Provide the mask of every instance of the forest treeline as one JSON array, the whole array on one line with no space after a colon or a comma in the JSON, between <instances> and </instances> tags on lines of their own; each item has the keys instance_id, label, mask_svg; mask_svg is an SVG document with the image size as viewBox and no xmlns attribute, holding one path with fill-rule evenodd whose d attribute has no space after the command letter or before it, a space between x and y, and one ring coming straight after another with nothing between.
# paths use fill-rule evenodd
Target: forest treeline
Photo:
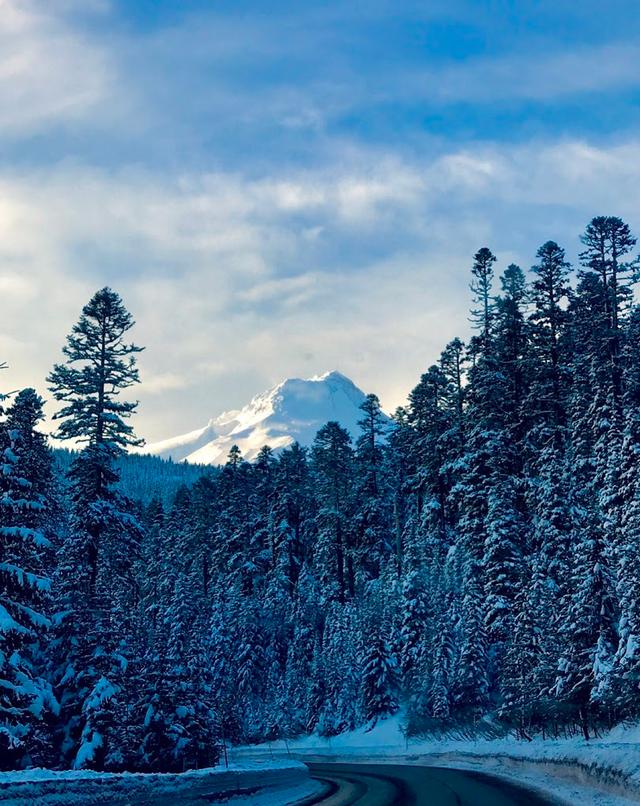
<instances>
[{"instance_id":1,"label":"forest treeline","mask_svg":"<svg viewBox=\"0 0 640 806\"><path fill-rule=\"evenodd\" d=\"M181 488L170 505L127 498L118 483L120 456L137 441L131 423L138 348L128 340L133 321L116 292L103 288L86 306L47 382L59 405L57 435L83 446L64 478L55 472L46 438L39 432L43 400L29 388L5 399L1 422L0 535L0 756L5 767L33 765L120 770L179 770L216 762L224 742L248 742L312 732L332 735L404 710L412 732L487 725L522 736L580 733L586 737L640 714L640 313L634 298L636 240L620 218L596 217L583 233L579 267L571 269L562 248L551 240L540 247L528 276L515 264L496 274L496 257L485 247L476 253L471 271L473 338L452 340L389 422L375 395L367 396L356 441L336 422L326 423L308 449L295 444L275 455L267 446L251 464L234 448L222 470Z\"/></svg>"}]
</instances>

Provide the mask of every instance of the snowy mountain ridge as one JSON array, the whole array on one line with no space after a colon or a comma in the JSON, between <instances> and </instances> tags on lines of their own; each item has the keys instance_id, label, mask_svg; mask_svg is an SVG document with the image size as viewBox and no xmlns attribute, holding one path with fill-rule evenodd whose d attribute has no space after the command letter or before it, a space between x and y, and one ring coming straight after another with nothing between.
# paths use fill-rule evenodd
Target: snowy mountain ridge
<instances>
[{"instance_id":1,"label":"snowy mountain ridge","mask_svg":"<svg viewBox=\"0 0 640 806\"><path fill-rule=\"evenodd\" d=\"M307 379L289 378L270 389L257 395L243 409L227 411L212 420L203 428L147 446L145 452L173 460L201 464L223 464L232 445L237 444L245 459L253 460L265 444L277 451L296 441L303 445L310 445L318 430L329 420L336 420L355 437L358 432L358 422L362 417L360 406L365 398L364 392L340 372L334 370Z\"/></svg>"}]
</instances>

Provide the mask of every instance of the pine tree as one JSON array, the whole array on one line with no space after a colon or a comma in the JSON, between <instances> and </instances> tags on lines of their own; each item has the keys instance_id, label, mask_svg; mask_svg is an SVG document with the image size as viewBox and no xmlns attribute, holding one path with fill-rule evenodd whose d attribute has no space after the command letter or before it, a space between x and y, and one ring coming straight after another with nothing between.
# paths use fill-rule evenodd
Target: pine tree
<instances>
[{"instance_id":1,"label":"pine tree","mask_svg":"<svg viewBox=\"0 0 640 806\"><path fill-rule=\"evenodd\" d=\"M72 484L72 496L76 508L77 528L85 532L87 587L88 596L95 595L100 559L100 539L103 531L119 516L114 486L118 479L113 462L127 446L141 444L126 421L137 408L137 403L121 401L120 393L139 381L134 355L142 349L124 341L125 334L135 325L132 318L115 292L106 288L98 292L84 308L79 321L74 327L63 350L67 363L56 365L48 378L54 397L64 405L54 416L60 423L55 437L87 445L73 465L69 474Z\"/></svg>"},{"instance_id":2,"label":"pine tree","mask_svg":"<svg viewBox=\"0 0 640 806\"><path fill-rule=\"evenodd\" d=\"M237 639L237 644L234 650L236 677L236 692L239 697L245 741L255 741L260 735L264 735L265 726L263 720L262 704L264 699L265 667L264 645L261 639L261 627L259 615L259 604L254 598L245 597L240 606Z\"/></svg>"},{"instance_id":3,"label":"pine tree","mask_svg":"<svg viewBox=\"0 0 640 806\"><path fill-rule=\"evenodd\" d=\"M614 688L615 693L613 705L618 714L626 713L634 717L640 712L638 706L638 692L640 688L640 346L640 311L637 307L631 315L626 335L624 362L624 389L623 393L624 427L621 451L620 484L621 522L616 544L616 585L620 606L619 640L615 660Z\"/></svg>"},{"instance_id":4,"label":"pine tree","mask_svg":"<svg viewBox=\"0 0 640 806\"><path fill-rule=\"evenodd\" d=\"M387 482L383 461L382 439L386 432L385 418L376 395L370 394L360 406L364 417L359 423L362 432L356 443L357 477L359 481L357 493L359 504L356 512L357 534L355 541L355 557L365 582L378 577L384 562L391 550L389 542L391 514L388 505Z\"/></svg>"},{"instance_id":5,"label":"pine tree","mask_svg":"<svg viewBox=\"0 0 640 806\"><path fill-rule=\"evenodd\" d=\"M107 735L116 725L112 722L108 727L101 715L107 705L121 690L116 681L123 673L109 625L120 607L118 585L129 585L132 560L137 552L140 532L129 505L116 490L118 476L114 462L128 446L141 444L127 420L136 411L137 403L122 400L120 394L139 381L135 358L140 349L124 339L134 323L118 295L105 287L96 294L84 308L63 349L67 362L55 366L49 377L52 393L63 405L54 417L60 421L57 437L86 445L74 461L69 474L73 512L71 531L63 547L64 562L60 566L61 585L69 610L61 625L69 650L68 656L59 659L59 686L65 709L63 752L78 767L102 764L108 753Z\"/></svg>"},{"instance_id":6,"label":"pine tree","mask_svg":"<svg viewBox=\"0 0 640 806\"><path fill-rule=\"evenodd\" d=\"M419 570L415 569L408 572L405 576L402 588L402 607L400 637L401 644L400 653L400 669L403 680L404 689L409 692L414 690L417 676L423 668L424 658L427 651L427 627L428 617L425 585L423 575Z\"/></svg>"},{"instance_id":7,"label":"pine tree","mask_svg":"<svg viewBox=\"0 0 640 806\"><path fill-rule=\"evenodd\" d=\"M530 416L525 448L528 503L533 517L532 531L534 548L539 554L538 569L544 569L550 583L562 597L568 581L572 523L568 505L567 432L567 418L569 370L565 334L569 316L562 303L571 295L568 283L569 264L565 259L564 250L554 242L548 241L537 250L538 263L531 268L534 278L530 295L535 308L530 318L531 336L530 387L525 406Z\"/></svg>"},{"instance_id":8,"label":"pine tree","mask_svg":"<svg viewBox=\"0 0 640 806\"><path fill-rule=\"evenodd\" d=\"M316 652L323 628L324 612L317 606L322 598L319 588L319 582L310 571L310 567L305 565L299 578L295 597L291 604L290 616L291 636L286 648L286 657L284 677L288 722L291 728L290 735L296 735L307 730L309 725L316 725L320 717L323 693L319 685L315 691L316 681L314 677L318 668L318 653Z\"/></svg>"},{"instance_id":9,"label":"pine tree","mask_svg":"<svg viewBox=\"0 0 640 806\"><path fill-rule=\"evenodd\" d=\"M444 468L446 460L442 440L452 426L451 412L448 406L448 379L440 367L434 364L422 376L420 382L409 395L409 423L413 430L413 437L409 444L411 464L416 469L411 481L416 497L416 506L424 531L431 535L436 550L441 550L446 546L448 517L448 488Z\"/></svg>"},{"instance_id":10,"label":"pine tree","mask_svg":"<svg viewBox=\"0 0 640 806\"><path fill-rule=\"evenodd\" d=\"M531 299L535 307L531 318L533 347L537 360L533 367L535 382L534 390L528 402L534 423L556 430L566 422L564 379L561 350L561 335L567 320L567 315L561 304L569 297L568 277L570 265L566 260L564 250L552 241L548 241L537 250L538 263L531 268L535 278L531 288Z\"/></svg>"},{"instance_id":11,"label":"pine tree","mask_svg":"<svg viewBox=\"0 0 640 806\"><path fill-rule=\"evenodd\" d=\"M546 695L552 684L553 669L549 663L549 646L553 638L550 606L552 593L547 581L535 567L528 567L516 599L513 631L508 640L501 685L501 703L499 713L501 718L516 728L521 738L531 739L533 730L545 727L545 710L548 699Z\"/></svg>"},{"instance_id":12,"label":"pine tree","mask_svg":"<svg viewBox=\"0 0 640 806\"><path fill-rule=\"evenodd\" d=\"M439 629L437 633L435 653L430 687L428 697L430 715L441 724L445 724L451 714L454 650L451 628L448 617L449 613L445 610L441 616Z\"/></svg>"},{"instance_id":13,"label":"pine tree","mask_svg":"<svg viewBox=\"0 0 640 806\"><path fill-rule=\"evenodd\" d=\"M235 578L232 582L239 584L245 594L250 594L252 590L255 566L250 556L250 548L253 542L252 529L254 525L251 519L251 473L249 464L244 461L237 445L233 445L219 479L219 489L218 493L221 509L213 542L214 549L211 561L218 567L230 567Z\"/></svg>"},{"instance_id":14,"label":"pine tree","mask_svg":"<svg viewBox=\"0 0 640 806\"><path fill-rule=\"evenodd\" d=\"M392 510L393 552L397 573L401 576L403 569L405 548L404 543L404 538L410 518L410 513L413 509L412 505L413 497L409 488L409 480L415 473L411 456L411 446L413 439L412 429L409 423L408 413L405 408L400 407L395 412L384 451L385 455L384 459L389 481L390 506Z\"/></svg>"},{"instance_id":15,"label":"pine tree","mask_svg":"<svg viewBox=\"0 0 640 806\"><path fill-rule=\"evenodd\" d=\"M479 306L472 311L472 320L480 332L485 344L489 341L492 331L494 308L491 292L494 273L493 266L497 259L487 247L482 247L474 256L472 271L473 279L470 287L474 297L474 302Z\"/></svg>"},{"instance_id":16,"label":"pine tree","mask_svg":"<svg viewBox=\"0 0 640 806\"><path fill-rule=\"evenodd\" d=\"M616 406L619 402L621 393L620 355L621 347L621 317L624 307L628 305L632 295L631 287L635 281L634 262L625 262L624 258L637 243L627 224L619 218L612 216L599 216L592 219L581 239L585 247L580 256L582 264L586 272L593 272L598 278L603 289L601 315L605 325L603 346L610 356L610 380L612 393Z\"/></svg>"},{"instance_id":17,"label":"pine tree","mask_svg":"<svg viewBox=\"0 0 640 806\"><path fill-rule=\"evenodd\" d=\"M314 515L314 500L311 492L310 475L306 449L295 442L289 449L285 449L280 455L276 470L276 498L273 514L277 533L276 542L276 563L279 573L286 579L290 595L293 595L305 563L311 557L310 536Z\"/></svg>"},{"instance_id":18,"label":"pine tree","mask_svg":"<svg viewBox=\"0 0 640 806\"><path fill-rule=\"evenodd\" d=\"M334 589L336 598L342 603L355 595L355 573L352 528L353 498L352 492L353 452L349 433L336 422L329 422L320 429L312 446L313 468L318 500L320 509L318 514L319 534L318 558L320 562L321 572L326 581L328 590Z\"/></svg>"},{"instance_id":19,"label":"pine tree","mask_svg":"<svg viewBox=\"0 0 640 806\"><path fill-rule=\"evenodd\" d=\"M484 546L483 568L485 579L486 602L485 621L489 637L500 646L496 650L501 653L513 627L513 614L517 592L523 583L521 567L522 557L523 527L517 511L514 488L512 480L508 478L500 482L493 481L488 494L486 536Z\"/></svg>"},{"instance_id":20,"label":"pine tree","mask_svg":"<svg viewBox=\"0 0 640 806\"><path fill-rule=\"evenodd\" d=\"M360 716L358 707L359 691L358 665L354 656L356 653L354 643L355 631L354 614L349 606L335 605L328 615L325 625L323 640L323 661L324 679L323 704L319 719L318 730L322 735L331 736L353 729L357 726Z\"/></svg>"},{"instance_id":21,"label":"pine tree","mask_svg":"<svg viewBox=\"0 0 640 806\"><path fill-rule=\"evenodd\" d=\"M41 761L49 762L45 719L48 713L55 716L60 708L44 675L44 649L50 624L51 582L49 575L54 534L52 458L44 437L37 429L43 418L42 400L33 389L25 389L16 396L0 424L0 453L2 460L0 479L0 538L2 549L0 556L0 755L4 769Z\"/></svg>"},{"instance_id":22,"label":"pine tree","mask_svg":"<svg viewBox=\"0 0 640 806\"><path fill-rule=\"evenodd\" d=\"M524 315L524 305L527 300L527 290L524 274L518 265L510 264L500 278L502 293L495 301L495 323L496 337L499 343L498 351L500 364L506 377L506 391L508 395L509 416L512 420L512 438L518 441L522 440L523 401L526 395L528 384L527 372L528 346L528 335Z\"/></svg>"},{"instance_id":23,"label":"pine tree","mask_svg":"<svg viewBox=\"0 0 640 806\"><path fill-rule=\"evenodd\" d=\"M446 379L446 392L449 409L455 414L452 418L455 431L457 431L459 443L462 444L464 428L464 404L465 400L464 381L465 348L463 343L459 338L455 338L446 346L441 355L440 362L440 367Z\"/></svg>"},{"instance_id":24,"label":"pine tree","mask_svg":"<svg viewBox=\"0 0 640 806\"><path fill-rule=\"evenodd\" d=\"M621 462L623 419L623 397L622 354L624 350L625 325L636 278L635 261L625 262L625 258L637 243L628 225L619 218L611 216L598 216L589 223L582 238L585 249L581 255L583 279L597 285L599 294L593 297L594 341L591 357L593 367L592 388L593 402L590 413L594 442L594 492L596 489L607 552L615 554L619 543L622 514L621 510L619 469Z\"/></svg>"},{"instance_id":25,"label":"pine tree","mask_svg":"<svg viewBox=\"0 0 640 806\"><path fill-rule=\"evenodd\" d=\"M378 628L368 633L362 664L362 691L363 713L370 727L373 727L380 718L394 714L398 708L396 695L397 685L397 673L396 664L388 640L382 631Z\"/></svg>"},{"instance_id":26,"label":"pine tree","mask_svg":"<svg viewBox=\"0 0 640 806\"><path fill-rule=\"evenodd\" d=\"M526 538L518 497L518 474L520 467L512 429L520 414L514 407L513 391L516 385L506 372L502 357L503 347L501 336L520 324L521 281L514 268L504 284L513 297L506 297L500 311L509 313L506 321L496 320L495 311L489 320L477 321L483 335L471 343L472 357L466 406L465 453L462 464L463 469L455 489L460 513L456 550L460 558L462 581L465 591L479 584L485 589L486 605L483 609L488 646L480 654L474 649L469 656L478 659L481 655L495 667L485 680L494 682L498 677L505 647L505 640L512 627L513 608L519 582L518 569ZM467 595L461 609L471 624L477 622L478 614L472 616L470 610L476 599ZM490 296L491 260L485 254L484 294ZM479 707L479 697L473 694L475 708ZM477 274L479 262L477 255L473 273ZM509 342L513 342L516 335L510 334ZM515 365L506 364L513 371Z\"/></svg>"},{"instance_id":27,"label":"pine tree","mask_svg":"<svg viewBox=\"0 0 640 806\"><path fill-rule=\"evenodd\" d=\"M481 588L476 579L471 574L465 578L460 617L460 650L453 688L453 696L457 711L467 715L475 721L481 716L488 703L487 650L483 613Z\"/></svg>"},{"instance_id":28,"label":"pine tree","mask_svg":"<svg viewBox=\"0 0 640 806\"><path fill-rule=\"evenodd\" d=\"M253 544L250 551L259 564L259 572L261 576L274 569L276 564L278 535L275 517L276 488L275 483L275 460L272 449L268 446L264 446L259 452L253 464L253 474L255 478L252 484L254 491L251 504L254 521L251 530Z\"/></svg>"},{"instance_id":29,"label":"pine tree","mask_svg":"<svg viewBox=\"0 0 640 806\"><path fill-rule=\"evenodd\" d=\"M563 642L554 693L572 712L582 729L585 739L589 740L591 728L606 709L610 694L612 666L616 643L614 626L616 618L613 579L608 563L601 531L590 517L588 510L582 509L577 526L580 530L575 544L574 569L571 592L567 600L561 632ZM578 498L576 509L581 506Z\"/></svg>"}]
</instances>

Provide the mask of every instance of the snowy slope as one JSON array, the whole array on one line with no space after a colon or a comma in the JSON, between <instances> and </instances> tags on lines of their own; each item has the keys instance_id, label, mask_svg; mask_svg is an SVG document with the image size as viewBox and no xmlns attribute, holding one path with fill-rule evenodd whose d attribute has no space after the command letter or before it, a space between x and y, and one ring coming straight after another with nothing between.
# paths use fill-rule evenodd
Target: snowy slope
<instances>
[{"instance_id":1,"label":"snowy slope","mask_svg":"<svg viewBox=\"0 0 640 806\"><path fill-rule=\"evenodd\" d=\"M336 420L355 437L358 432L358 422L363 416L359 408L366 395L349 379L336 370L308 379L287 379L271 389L253 398L249 404L240 410L225 412L212 420L203 428L175 438L149 445L144 451L164 458L201 464L220 464L224 462L232 445L238 444L244 458L252 461L263 446L267 444L276 450L297 441L303 445L310 445L318 430L329 420Z\"/></svg>"}]
</instances>

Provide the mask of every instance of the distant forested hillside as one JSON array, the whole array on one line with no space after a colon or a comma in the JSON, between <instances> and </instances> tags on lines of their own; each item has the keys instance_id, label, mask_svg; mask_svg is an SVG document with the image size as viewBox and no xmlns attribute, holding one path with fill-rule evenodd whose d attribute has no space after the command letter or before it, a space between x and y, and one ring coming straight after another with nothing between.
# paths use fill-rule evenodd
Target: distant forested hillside
<instances>
[{"instance_id":1,"label":"distant forested hillside","mask_svg":"<svg viewBox=\"0 0 640 806\"><path fill-rule=\"evenodd\" d=\"M165 504L170 503L181 486L185 485L189 486L205 475L209 476L217 472L216 467L191 464L184 462L178 463L145 454L124 453L115 460L118 476L117 488L125 495L134 500L147 504L155 498ZM54 448L53 453L56 470L62 476L66 475L78 453L74 451L62 448Z\"/></svg>"}]
</instances>

